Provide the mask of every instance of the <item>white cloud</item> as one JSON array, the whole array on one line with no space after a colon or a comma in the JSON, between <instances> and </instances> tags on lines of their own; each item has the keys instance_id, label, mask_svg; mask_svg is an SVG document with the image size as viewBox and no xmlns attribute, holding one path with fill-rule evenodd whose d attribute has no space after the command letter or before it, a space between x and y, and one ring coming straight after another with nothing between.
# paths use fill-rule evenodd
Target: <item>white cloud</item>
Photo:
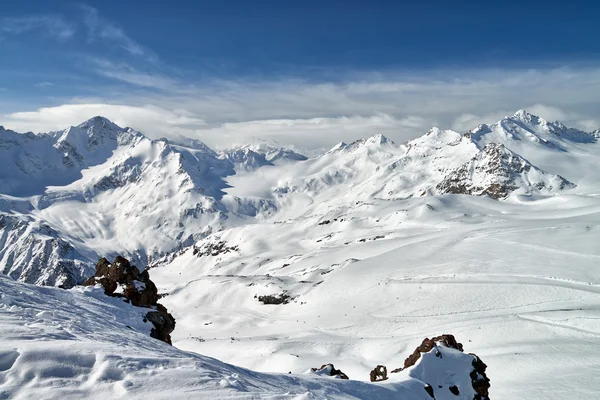
<instances>
[{"instance_id":1,"label":"white cloud","mask_svg":"<svg viewBox=\"0 0 600 400\"><path fill-rule=\"evenodd\" d=\"M38 16L30 16L14 18L4 18L0 19L0 32L15 34L20 34L34 30L43 30L49 35L58 39L66 39L72 37L76 30L73 24L67 23L61 16L47 15L40 15Z\"/></svg>"},{"instance_id":2,"label":"white cloud","mask_svg":"<svg viewBox=\"0 0 600 400\"><path fill-rule=\"evenodd\" d=\"M118 82L127 82L143 88L161 89L159 93L137 92L131 89L118 91L112 96L65 101L63 106L43 108L30 112L9 114L0 119L0 124L19 130L47 131L78 123L94 115L104 115L122 125L132 126L152 137L181 135L200 139L215 147L243 143L259 137L304 147L330 147L336 143L382 133L399 143L423 134L432 126L454 129L463 132L483 123L492 123L522 108L550 120L560 120L569 126L589 130L600 128L597 111L600 107L600 68L564 68L551 70L475 71L434 71L417 75L390 75L382 78L316 84L295 80L231 82L214 81L183 85L180 81L166 77L140 74L137 70L112 64L106 71L125 74L111 77Z\"/></svg>"},{"instance_id":3,"label":"white cloud","mask_svg":"<svg viewBox=\"0 0 600 400\"><path fill-rule=\"evenodd\" d=\"M80 5L84 13L84 22L88 30L88 33L91 40L101 40L110 46L114 46L125 51L131 55L136 57L143 58L149 61L158 61L157 55L149 49L143 46L129 36L120 28L111 23L107 20L101 17L97 9L87 5Z\"/></svg>"},{"instance_id":4,"label":"white cloud","mask_svg":"<svg viewBox=\"0 0 600 400\"><path fill-rule=\"evenodd\" d=\"M182 110L166 110L150 105L138 107L124 105L102 104L67 104L62 106L41 108L35 111L12 113L0 118L6 128L18 131L25 131L44 132L63 129L69 126L76 125L88 119L98 115L103 115L122 127L130 126L145 132L150 132L152 137L180 135L189 132L192 127L200 127L204 125L203 121L192 114Z\"/></svg>"},{"instance_id":5,"label":"white cloud","mask_svg":"<svg viewBox=\"0 0 600 400\"><path fill-rule=\"evenodd\" d=\"M281 119L261 120L231 123L226 123L213 128L195 131L200 138L209 143L222 147L247 143L251 138L272 139L296 146L310 148L316 148L343 141L349 142L373 134L379 133L389 136L395 136L398 132L403 130L422 131L426 129L425 122L418 117L398 119L386 114L377 114L369 116L362 116L358 115L337 117L323 117L303 119Z\"/></svg>"}]
</instances>

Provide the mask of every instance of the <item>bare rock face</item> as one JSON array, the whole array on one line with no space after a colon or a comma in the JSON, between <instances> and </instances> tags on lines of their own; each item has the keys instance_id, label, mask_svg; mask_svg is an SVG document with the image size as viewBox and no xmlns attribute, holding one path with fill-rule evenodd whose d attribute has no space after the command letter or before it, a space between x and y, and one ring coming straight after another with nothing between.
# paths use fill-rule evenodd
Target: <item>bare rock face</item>
<instances>
[{"instance_id":1,"label":"bare rock face","mask_svg":"<svg viewBox=\"0 0 600 400\"><path fill-rule=\"evenodd\" d=\"M334 377L341 379L349 379L347 375L340 370L335 369L334 365L332 364L325 364L318 368L311 368L311 371L319 375L322 375Z\"/></svg>"},{"instance_id":2,"label":"bare rock face","mask_svg":"<svg viewBox=\"0 0 600 400\"><path fill-rule=\"evenodd\" d=\"M467 392L468 388L473 394L473 400L489 400L489 395L490 381L485 372L487 367L478 356L469 353L460 358L467 357L467 364L460 364L455 362L454 365L460 368L452 372L452 377L429 377L438 379L438 383L442 381L446 384L455 380L458 382L470 382L471 388L461 387L457 382L446 386L427 381L427 374L426 370L432 370L431 361L428 361L428 367L416 373L426 384L426 391L434 398L439 391L448 391L456 397ZM429 339L427 337L404 362L404 367L390 371L396 373L412 368L418 368L421 358L438 359L440 363L444 356L444 352L448 358L449 356L456 359L456 351L463 353L463 345L455 340L453 335L446 334ZM462 370L466 367L459 367L460 365L466 365L467 370ZM453 349L450 354L445 349ZM373 372L371 372L371 379L373 382ZM468 374L468 378L461 375L462 374ZM429 357L428 354L432 354L434 358Z\"/></svg>"},{"instance_id":3,"label":"bare rock face","mask_svg":"<svg viewBox=\"0 0 600 400\"><path fill-rule=\"evenodd\" d=\"M227 242L220 239L219 241L207 243L199 247L194 246L193 250L193 254L199 257L211 256L214 257L232 252L239 252L239 247L234 245L235 246L228 246Z\"/></svg>"},{"instance_id":4,"label":"bare rock face","mask_svg":"<svg viewBox=\"0 0 600 400\"><path fill-rule=\"evenodd\" d=\"M131 265L129 261L122 257L117 256L112 264L105 258L100 259L96 267L96 273L85 282L85 286L90 286L99 284L103 286L105 294L114 297L121 297L135 306L153 309L144 316L144 322L149 321L155 326L151 331L151 336L167 343L171 344L170 333L175 329L175 320L165 307L157 303L160 297L155 284L151 281L147 270L140 273L139 269L135 266Z\"/></svg>"},{"instance_id":5,"label":"bare rock face","mask_svg":"<svg viewBox=\"0 0 600 400\"><path fill-rule=\"evenodd\" d=\"M473 370L470 375L472 382L473 388L477 394L473 400L489 400L489 396L490 380L487 376L485 372L488 366L480 360L476 355L470 353L470 355L474 356L476 360L473 360Z\"/></svg>"},{"instance_id":6,"label":"bare rock face","mask_svg":"<svg viewBox=\"0 0 600 400\"><path fill-rule=\"evenodd\" d=\"M371 382L375 382L384 381L388 379L387 369L384 365L379 365L373 369L370 373L370 380Z\"/></svg>"},{"instance_id":7,"label":"bare rock face","mask_svg":"<svg viewBox=\"0 0 600 400\"><path fill-rule=\"evenodd\" d=\"M449 173L436 187L441 194L466 194L478 196L489 196L495 199L501 199L516 191L523 194L541 193L546 194L551 194L576 186L560 176L548 173L539 169L523 158L501 144L492 143L487 145L469 161Z\"/></svg>"}]
</instances>

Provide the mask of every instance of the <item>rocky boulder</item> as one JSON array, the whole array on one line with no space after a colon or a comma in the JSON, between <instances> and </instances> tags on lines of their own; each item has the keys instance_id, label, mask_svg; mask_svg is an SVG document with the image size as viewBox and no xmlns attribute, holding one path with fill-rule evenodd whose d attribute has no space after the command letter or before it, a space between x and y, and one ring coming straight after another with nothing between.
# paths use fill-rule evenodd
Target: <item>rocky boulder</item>
<instances>
[{"instance_id":1,"label":"rocky boulder","mask_svg":"<svg viewBox=\"0 0 600 400\"><path fill-rule=\"evenodd\" d=\"M453 335L444 334L430 339L426 338L404 362L404 366L390 372L397 373L406 370L410 376L424 382L427 393L433 398L447 398L447 396L440 396L441 393L450 393L458 399L473 400L489 400L490 381L485 372L487 367L477 355L463 353L463 345L455 340ZM372 382L374 376L372 370L371 375ZM373 371L377 372L380 365Z\"/></svg>"},{"instance_id":2,"label":"rocky boulder","mask_svg":"<svg viewBox=\"0 0 600 400\"><path fill-rule=\"evenodd\" d=\"M259 302L261 302L266 305L274 305L287 304L292 300L291 296L284 292L285 293L270 295L265 295L255 296L255 298L257 298Z\"/></svg>"},{"instance_id":3,"label":"rocky boulder","mask_svg":"<svg viewBox=\"0 0 600 400\"><path fill-rule=\"evenodd\" d=\"M349 379L347 375L340 370L336 369L335 368L333 364L325 364L318 368L311 368L311 372L317 374L317 375L328 376L334 377L340 379Z\"/></svg>"},{"instance_id":4,"label":"rocky boulder","mask_svg":"<svg viewBox=\"0 0 600 400\"><path fill-rule=\"evenodd\" d=\"M171 344L170 333L175 329L175 320L165 307L158 303L160 297L156 285L151 281L147 269L142 272L125 258L117 256L112 264L105 258L100 259L96 266L96 273L85 282L84 286L92 286L100 284L104 289L105 294L114 297L120 297L134 306L153 309L144 316L144 322L150 321L154 326L151 331L151 336L167 343Z\"/></svg>"},{"instance_id":5,"label":"rocky boulder","mask_svg":"<svg viewBox=\"0 0 600 400\"><path fill-rule=\"evenodd\" d=\"M378 365L377 367L373 369L370 373L370 380L371 382L375 382L384 381L388 379L388 375L386 367L382 365Z\"/></svg>"}]
</instances>

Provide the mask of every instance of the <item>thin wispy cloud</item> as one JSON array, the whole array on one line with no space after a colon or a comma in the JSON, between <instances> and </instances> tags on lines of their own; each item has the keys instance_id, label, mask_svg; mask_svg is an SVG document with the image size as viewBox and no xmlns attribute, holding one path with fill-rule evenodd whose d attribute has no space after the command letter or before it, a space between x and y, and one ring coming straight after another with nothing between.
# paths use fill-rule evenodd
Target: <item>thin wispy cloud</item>
<instances>
[{"instance_id":1,"label":"thin wispy cloud","mask_svg":"<svg viewBox=\"0 0 600 400\"><path fill-rule=\"evenodd\" d=\"M34 84L34 87L41 88L48 88L53 86L55 85L51 82L47 81L42 81L44 82L38 82Z\"/></svg>"},{"instance_id":2,"label":"thin wispy cloud","mask_svg":"<svg viewBox=\"0 0 600 400\"><path fill-rule=\"evenodd\" d=\"M14 18L0 18L0 32L7 34L21 34L32 31L40 31L52 37L62 40L70 38L76 33L76 26L64 20L61 16L49 15L38 15L36 16L29 16Z\"/></svg>"},{"instance_id":3,"label":"thin wispy cloud","mask_svg":"<svg viewBox=\"0 0 600 400\"><path fill-rule=\"evenodd\" d=\"M177 92L180 85L176 80L158 73L143 72L128 64L123 62L115 62L100 58L92 57L86 57L85 60L90 66L92 71L99 75L113 80L140 87L151 88L174 93Z\"/></svg>"},{"instance_id":4,"label":"thin wispy cloud","mask_svg":"<svg viewBox=\"0 0 600 400\"><path fill-rule=\"evenodd\" d=\"M102 17L97 9L87 5L81 5L84 15L84 23L87 28L90 41L99 40L103 42L108 46L123 50L132 56L145 59L148 61L158 62L158 56L152 51L139 43L126 34L122 28L116 26L106 19Z\"/></svg>"}]
</instances>

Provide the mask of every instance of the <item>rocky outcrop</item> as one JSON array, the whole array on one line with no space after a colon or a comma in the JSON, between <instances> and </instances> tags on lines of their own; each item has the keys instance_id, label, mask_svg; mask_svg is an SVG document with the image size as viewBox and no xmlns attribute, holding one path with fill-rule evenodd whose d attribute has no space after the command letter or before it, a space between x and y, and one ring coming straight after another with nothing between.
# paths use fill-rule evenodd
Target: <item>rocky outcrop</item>
<instances>
[{"instance_id":1,"label":"rocky outcrop","mask_svg":"<svg viewBox=\"0 0 600 400\"><path fill-rule=\"evenodd\" d=\"M105 294L114 297L122 297L125 301L129 302L134 306L153 309L144 316L144 322L150 321L154 326L151 331L151 336L167 343L171 344L170 333L175 329L175 320L165 307L158 303L160 297L155 284L151 281L147 270L141 272L125 258L117 256L112 264L105 258L100 259L96 267L96 273L85 282L85 286L91 286L100 284L104 289Z\"/></svg>"},{"instance_id":2,"label":"rocky outcrop","mask_svg":"<svg viewBox=\"0 0 600 400\"><path fill-rule=\"evenodd\" d=\"M416 363L421 357L421 353L426 353L432 350L436 345L438 343L446 347L456 349L463 352L463 348L462 344L456 341L453 335L440 335L442 336L435 337L431 339L426 338L404 362L404 366L401 370L408 368L416 364ZM399 370L395 370L391 372L395 372Z\"/></svg>"},{"instance_id":3,"label":"rocky outcrop","mask_svg":"<svg viewBox=\"0 0 600 400\"><path fill-rule=\"evenodd\" d=\"M450 172L435 188L442 194L466 194L480 196L489 196L495 199L504 198L514 192L521 194L531 194L535 193L548 194L555 193L562 190L574 187L575 185L558 175L548 173L539 169L523 158L501 144L492 143L487 145L469 161Z\"/></svg>"},{"instance_id":4,"label":"rocky outcrop","mask_svg":"<svg viewBox=\"0 0 600 400\"><path fill-rule=\"evenodd\" d=\"M489 400L490 381L486 374L486 364L477 356L473 354L466 354L458 358L456 352L463 353L463 345L455 340L453 335L445 334L430 339L426 338L404 362L404 366L390 372L393 373L408 370L410 375L424 381L428 393L434 398L440 390L448 391L456 396L463 394L461 398L477 400ZM433 363L442 363L443 357L450 358L443 368L435 367ZM439 376L439 371L448 370L449 366L457 370L449 370L451 376ZM438 375L432 375L432 371L438 370ZM373 382L373 370L370 378ZM466 387L465 382L472 387ZM374 371L381 367L379 365ZM463 371L465 365L467 370Z\"/></svg>"},{"instance_id":5,"label":"rocky outcrop","mask_svg":"<svg viewBox=\"0 0 600 400\"><path fill-rule=\"evenodd\" d=\"M311 372L315 373L315 374L334 377L340 379L349 379L347 375L340 370L336 369L335 368L333 364L325 364L318 368L311 368Z\"/></svg>"},{"instance_id":6,"label":"rocky outcrop","mask_svg":"<svg viewBox=\"0 0 600 400\"><path fill-rule=\"evenodd\" d=\"M370 380L371 382L375 382L384 381L388 379L387 369L386 367L382 365L378 365L377 367L373 369L370 373Z\"/></svg>"},{"instance_id":7,"label":"rocky outcrop","mask_svg":"<svg viewBox=\"0 0 600 400\"><path fill-rule=\"evenodd\" d=\"M200 247L194 246L193 251L193 255L200 257L208 256L212 256L214 257L232 252L239 252L239 247L235 245L233 246L228 246L227 241L219 240L215 242L210 242L206 243Z\"/></svg>"},{"instance_id":8,"label":"rocky outcrop","mask_svg":"<svg viewBox=\"0 0 600 400\"><path fill-rule=\"evenodd\" d=\"M258 301L261 302L266 305L273 305L288 304L292 299L292 297L286 293L280 293L282 294L269 295L265 295L257 296Z\"/></svg>"},{"instance_id":9,"label":"rocky outcrop","mask_svg":"<svg viewBox=\"0 0 600 400\"><path fill-rule=\"evenodd\" d=\"M476 358L472 362L473 368L470 374L472 384L474 391L478 394L473 398L476 400L489 400L489 389L491 385L489 379L486 374L487 365L480 360L475 354L469 354Z\"/></svg>"}]
</instances>

